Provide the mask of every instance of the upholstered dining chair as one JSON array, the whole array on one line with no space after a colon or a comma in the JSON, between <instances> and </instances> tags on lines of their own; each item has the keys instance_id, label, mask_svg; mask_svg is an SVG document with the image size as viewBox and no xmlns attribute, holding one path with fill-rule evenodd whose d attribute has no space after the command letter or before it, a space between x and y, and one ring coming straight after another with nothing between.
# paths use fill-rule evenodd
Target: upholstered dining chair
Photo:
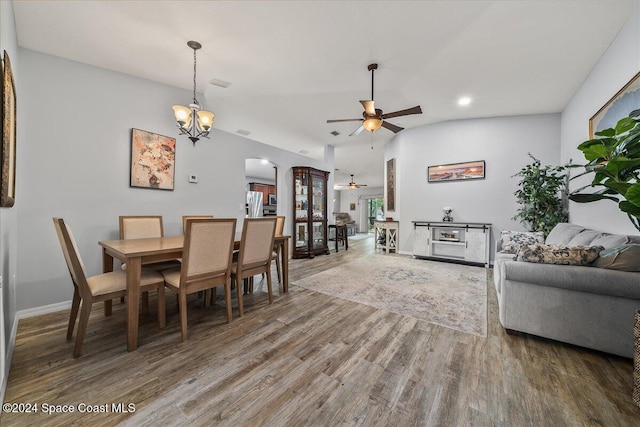
<instances>
[{"instance_id":1,"label":"upholstered dining chair","mask_svg":"<svg viewBox=\"0 0 640 427\"><path fill-rule=\"evenodd\" d=\"M186 300L187 294L206 290L224 285L227 317L229 323L232 319L231 294L231 268L235 236L236 218L232 219L187 219L186 224L186 230L181 268L166 270L162 272L166 286L178 292L182 341L187 340L187 305ZM164 302L164 287L159 293L159 299Z\"/></svg>"},{"instance_id":2,"label":"upholstered dining chair","mask_svg":"<svg viewBox=\"0 0 640 427\"><path fill-rule=\"evenodd\" d=\"M183 230L183 234L186 234L186 221L189 219L212 219L215 217L211 215L184 215L182 216Z\"/></svg>"},{"instance_id":3,"label":"upholstered dining chair","mask_svg":"<svg viewBox=\"0 0 640 427\"><path fill-rule=\"evenodd\" d=\"M126 271L119 270L87 277L84 269L84 265L71 230L62 218L53 218L56 231L74 287L74 292L67 333L67 340L71 340L79 310L80 316L73 355L78 358L81 354L81 349L86 331L93 303L109 300L126 295ZM140 284L141 291L148 291L152 289L163 290L165 280L161 274L151 269L143 268L141 273ZM158 321L160 325L164 322L165 315L164 310L164 303L158 304Z\"/></svg>"},{"instance_id":4,"label":"upholstered dining chair","mask_svg":"<svg viewBox=\"0 0 640 427\"><path fill-rule=\"evenodd\" d=\"M278 283L282 283L282 268L280 262L280 255L282 250L282 246L278 244L274 244L272 256L272 261L276 261L276 270L278 281ZM285 216L276 216L276 223L275 236L280 236L284 233ZM251 293L253 290L251 287L250 289ZM264 277L264 273L261 275Z\"/></svg>"},{"instance_id":5,"label":"upholstered dining chair","mask_svg":"<svg viewBox=\"0 0 640 427\"><path fill-rule=\"evenodd\" d=\"M158 215L131 215L129 216L119 216L119 235L121 240L160 237L164 237L163 226L163 217ZM180 260L171 260L145 265L146 267L160 272L167 269L180 267ZM143 303L143 312L147 313L149 299L147 291L145 292L142 299ZM122 269L126 269L126 264L122 264ZM122 303L125 298L121 298Z\"/></svg>"},{"instance_id":6,"label":"upholstered dining chair","mask_svg":"<svg viewBox=\"0 0 640 427\"><path fill-rule=\"evenodd\" d=\"M235 281L237 290L236 291L238 302L239 315L243 317L244 311L242 293L240 286L241 281L245 282L245 286L248 286L249 279L258 274L265 273L267 279L269 303L273 303L271 265L274 243L274 238L276 226L276 217L265 217L263 218L245 218L243 226L240 247L238 252L237 261L234 262L231 269L232 277Z\"/></svg>"}]
</instances>

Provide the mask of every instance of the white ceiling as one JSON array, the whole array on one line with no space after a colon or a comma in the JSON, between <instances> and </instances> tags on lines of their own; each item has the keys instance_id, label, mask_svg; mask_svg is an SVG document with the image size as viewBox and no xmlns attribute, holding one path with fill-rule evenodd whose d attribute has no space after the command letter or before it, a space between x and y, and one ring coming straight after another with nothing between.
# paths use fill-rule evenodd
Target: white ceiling
<instances>
[{"instance_id":1,"label":"white ceiling","mask_svg":"<svg viewBox=\"0 0 640 427\"><path fill-rule=\"evenodd\" d=\"M18 43L22 47L192 90L192 51L185 43L195 39L204 45L198 53L198 91L205 94L207 106L216 113L215 127L233 133L241 129L251 131L249 138L321 159L324 145L335 144L336 182L347 182L353 173L358 183L383 186L383 147L395 134L385 129L348 138L358 122L327 124L326 119L359 118L363 110L358 100L370 98L371 85L367 64L380 63L375 75L375 106L388 112L421 105L424 114L388 120L406 128L453 119L558 112L562 110L638 4L638 0L470 1L111 1L14 1ZM455 102L462 95L472 96L473 104L462 109ZM207 83L214 78L232 83L225 89ZM329 133L334 130L341 133L336 138ZM189 98L175 103L189 103Z\"/></svg>"}]
</instances>

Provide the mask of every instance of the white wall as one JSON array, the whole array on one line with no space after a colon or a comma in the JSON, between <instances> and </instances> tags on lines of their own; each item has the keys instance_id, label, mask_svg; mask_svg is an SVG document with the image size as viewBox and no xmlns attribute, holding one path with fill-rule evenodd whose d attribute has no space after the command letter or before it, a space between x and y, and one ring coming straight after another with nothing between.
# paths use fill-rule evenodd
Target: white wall
<instances>
[{"instance_id":1,"label":"white wall","mask_svg":"<svg viewBox=\"0 0 640 427\"><path fill-rule=\"evenodd\" d=\"M442 220L442 208L447 205L453 208L454 221L492 223L494 239L502 229L523 230L522 224L512 220L518 207L514 196L518 180L512 176L532 160L527 155L528 151L544 164L558 165L560 157L560 114L547 114L452 121L406 130L398 134L387 147L384 161L396 157L396 211L384 214L400 221L400 252L411 253L413 246L413 227L411 220L438 221ZM486 178L481 180L427 183L427 166L471 161L486 160Z\"/></svg>"},{"instance_id":2,"label":"white wall","mask_svg":"<svg viewBox=\"0 0 640 427\"><path fill-rule=\"evenodd\" d=\"M584 155L575 147L589 138L589 119L640 70L640 8L637 8L588 77L574 96L562 113L561 152L563 162L573 159L574 163L585 164ZM581 204L570 202L570 222L612 233L639 234L626 215L620 211L615 203L610 201L601 201L593 203ZM571 189L590 184L590 179L572 181Z\"/></svg>"},{"instance_id":3,"label":"white wall","mask_svg":"<svg viewBox=\"0 0 640 427\"><path fill-rule=\"evenodd\" d=\"M10 362L10 345L11 335L15 329L17 261L17 247L18 209L22 201L17 195L15 205L11 208L0 208L0 275L2 279L2 286L0 290L2 293L3 307L2 311L3 315L4 331L4 348L8 349L4 364L6 376L0 375L0 379L7 379ZM12 2L0 1L0 55L5 49L9 56L16 86L17 104L17 118L21 117L24 110L21 103L22 87L22 80L19 51L17 42ZM22 153L23 134L21 126L17 128L16 155L19 160ZM16 180L16 190L19 191L23 184L18 176ZM0 401L2 401L4 389L0 382ZM18 163L16 171L20 173L20 164Z\"/></svg>"},{"instance_id":4,"label":"white wall","mask_svg":"<svg viewBox=\"0 0 640 427\"><path fill-rule=\"evenodd\" d=\"M131 214L163 214L166 235L181 233L181 215L210 213L218 217L237 217L241 228L245 201L245 158L265 158L277 165L281 194L292 194L291 166L302 165L332 171L334 166L214 129L210 140L200 140L195 148L185 136L177 136L171 105L188 101L191 97L188 91L20 48L22 82L20 98L24 119L19 152L17 193L19 222L17 309L21 310L70 300L72 293L72 286L52 222L54 216L62 216L72 228L89 275L101 272L101 252L97 241L118 238L118 215ZM133 127L177 138L174 192L129 187L130 135ZM291 201L284 197L278 202L278 214L291 216ZM187 174L198 174L198 184L188 183ZM292 226L287 222L285 231Z\"/></svg>"}]
</instances>

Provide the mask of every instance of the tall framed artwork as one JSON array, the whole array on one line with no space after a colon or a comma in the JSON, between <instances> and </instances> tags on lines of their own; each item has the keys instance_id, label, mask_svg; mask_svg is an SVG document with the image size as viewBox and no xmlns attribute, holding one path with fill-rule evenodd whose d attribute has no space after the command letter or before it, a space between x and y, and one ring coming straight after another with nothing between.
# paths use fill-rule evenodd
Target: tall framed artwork
<instances>
[{"instance_id":1,"label":"tall framed artwork","mask_svg":"<svg viewBox=\"0 0 640 427\"><path fill-rule=\"evenodd\" d=\"M0 207L12 207L15 202L16 157L16 98L15 85L8 53L4 50L2 65L2 141L0 159L1 168L0 197Z\"/></svg>"},{"instance_id":2,"label":"tall framed artwork","mask_svg":"<svg viewBox=\"0 0 640 427\"><path fill-rule=\"evenodd\" d=\"M611 128L615 128L616 123L621 119L628 116L633 110L640 109L640 72L639 72L621 89L601 108L589 119L589 137L593 139L595 133L604 129Z\"/></svg>"},{"instance_id":3,"label":"tall framed artwork","mask_svg":"<svg viewBox=\"0 0 640 427\"><path fill-rule=\"evenodd\" d=\"M174 190L175 168L175 158L176 142L175 138L169 137L138 129L132 129L131 148L130 187L133 187L166 190Z\"/></svg>"},{"instance_id":4,"label":"tall framed artwork","mask_svg":"<svg viewBox=\"0 0 640 427\"><path fill-rule=\"evenodd\" d=\"M396 159L392 158L387 161L387 169L386 192L387 212L391 211L395 211L396 191L395 192L396 184Z\"/></svg>"}]
</instances>

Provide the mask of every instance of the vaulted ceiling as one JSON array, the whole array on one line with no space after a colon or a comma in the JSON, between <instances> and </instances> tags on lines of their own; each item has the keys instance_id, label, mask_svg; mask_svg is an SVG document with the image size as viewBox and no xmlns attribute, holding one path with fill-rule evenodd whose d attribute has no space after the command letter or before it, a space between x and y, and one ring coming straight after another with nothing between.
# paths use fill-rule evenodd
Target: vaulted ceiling
<instances>
[{"instance_id":1,"label":"vaulted ceiling","mask_svg":"<svg viewBox=\"0 0 640 427\"><path fill-rule=\"evenodd\" d=\"M335 145L336 182L348 182L350 174L355 174L359 183L382 186L384 146L395 134L385 129L350 137L358 122L327 124L326 119L359 118L363 110L358 100L370 98L371 85L367 64L377 61L375 104L386 112L422 105L423 114L392 119L392 123L407 128L449 120L479 117L561 112L638 4L638 0L519 1L14 1L18 43L22 47L191 90L193 53L185 43L197 39L204 46L198 53L198 91L204 93L208 108L216 113L215 127L229 132L250 131L248 138L321 159L324 144ZM463 95L473 98L468 107L458 107L456 100ZM225 88L210 84L213 78L231 83Z\"/></svg>"}]
</instances>

